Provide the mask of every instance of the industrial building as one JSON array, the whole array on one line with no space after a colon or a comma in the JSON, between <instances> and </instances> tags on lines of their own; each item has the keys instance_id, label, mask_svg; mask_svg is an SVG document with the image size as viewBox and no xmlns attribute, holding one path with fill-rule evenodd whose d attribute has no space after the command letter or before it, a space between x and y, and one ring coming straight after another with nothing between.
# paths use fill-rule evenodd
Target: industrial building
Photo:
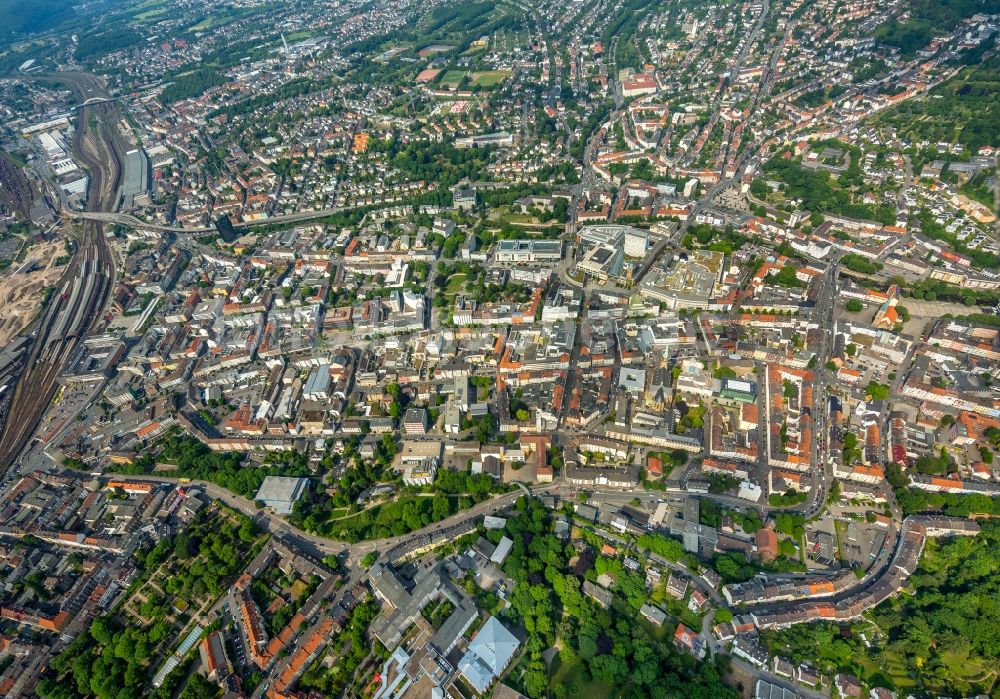
<instances>
[{"instance_id":1,"label":"industrial building","mask_svg":"<svg viewBox=\"0 0 1000 699\"><path fill-rule=\"evenodd\" d=\"M150 170L149 161L144 151L140 148L126 152L124 159L121 192L121 199L123 210L129 211L143 204L136 199L148 195L150 183Z\"/></svg>"}]
</instances>

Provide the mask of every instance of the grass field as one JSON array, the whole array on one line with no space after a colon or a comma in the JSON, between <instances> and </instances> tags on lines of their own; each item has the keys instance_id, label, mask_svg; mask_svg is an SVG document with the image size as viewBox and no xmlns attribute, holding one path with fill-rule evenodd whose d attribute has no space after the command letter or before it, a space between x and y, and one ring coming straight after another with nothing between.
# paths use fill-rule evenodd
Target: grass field
<instances>
[{"instance_id":1,"label":"grass field","mask_svg":"<svg viewBox=\"0 0 1000 699\"><path fill-rule=\"evenodd\" d=\"M3 155L7 157L12 163L19 167L23 168L27 166L27 161L20 155L14 152L10 152L2 151Z\"/></svg>"},{"instance_id":2,"label":"grass field","mask_svg":"<svg viewBox=\"0 0 1000 699\"><path fill-rule=\"evenodd\" d=\"M472 44L459 55L463 56L467 56L475 54L481 52L485 51L488 45L480 45Z\"/></svg>"},{"instance_id":3,"label":"grass field","mask_svg":"<svg viewBox=\"0 0 1000 699\"><path fill-rule=\"evenodd\" d=\"M432 512L434 498L429 494L419 494L378 504L354 514L338 519L331 519L324 523L322 534L332 538L350 541L360 541L375 538L385 538L390 536L404 534L435 521ZM452 501L452 514L466 502L465 507L472 505L471 499L448 496ZM405 519L407 509L414 509L420 522Z\"/></svg>"},{"instance_id":4,"label":"grass field","mask_svg":"<svg viewBox=\"0 0 1000 699\"><path fill-rule=\"evenodd\" d=\"M196 24L189 27L187 31L194 32L204 31L211 28L222 21L210 17L208 17Z\"/></svg>"},{"instance_id":5,"label":"grass field","mask_svg":"<svg viewBox=\"0 0 1000 699\"><path fill-rule=\"evenodd\" d=\"M166 0L145 0L137 5L131 10L136 11L144 11L159 7L166 4Z\"/></svg>"},{"instance_id":6,"label":"grass field","mask_svg":"<svg viewBox=\"0 0 1000 699\"><path fill-rule=\"evenodd\" d=\"M445 73L440 82L440 86L452 88L460 86L466 75L465 71L454 70L450 70Z\"/></svg>"},{"instance_id":7,"label":"grass field","mask_svg":"<svg viewBox=\"0 0 1000 699\"><path fill-rule=\"evenodd\" d=\"M550 680L550 687L554 688L561 685L565 687L567 697L578 697L582 699L588 699L596 697L608 697L617 696L613 693L614 688L608 684L592 680L589 676L582 661L578 659L570 663L564 664L557 657L553 662Z\"/></svg>"},{"instance_id":8,"label":"grass field","mask_svg":"<svg viewBox=\"0 0 1000 699\"><path fill-rule=\"evenodd\" d=\"M974 152L984 145L995 145L996 125L1000 117L1000 59L994 56L965 68L954 77L935 87L928 96L905 101L874 116L873 122L878 126L895 127L903 137L915 141L926 140L932 143L942 142L963 145L969 152Z\"/></svg>"},{"instance_id":9,"label":"grass field","mask_svg":"<svg viewBox=\"0 0 1000 699\"><path fill-rule=\"evenodd\" d=\"M308 588L308 584L304 581L298 578L293 584L290 589L291 594L294 599L298 599L302 592Z\"/></svg>"},{"instance_id":10,"label":"grass field","mask_svg":"<svg viewBox=\"0 0 1000 699\"><path fill-rule=\"evenodd\" d=\"M229 24L243 17L254 14L255 10L252 8L235 8L228 11L222 11L207 17L200 22L188 28L187 31L196 32L202 31Z\"/></svg>"},{"instance_id":11,"label":"grass field","mask_svg":"<svg viewBox=\"0 0 1000 699\"><path fill-rule=\"evenodd\" d=\"M472 74L472 86L488 87L492 87L501 83L510 76L510 71L485 71L483 72L477 72Z\"/></svg>"},{"instance_id":12,"label":"grass field","mask_svg":"<svg viewBox=\"0 0 1000 699\"><path fill-rule=\"evenodd\" d=\"M535 217L529 214L510 214L502 217L502 220L514 225L525 225L523 224L531 225L540 223Z\"/></svg>"},{"instance_id":13,"label":"grass field","mask_svg":"<svg viewBox=\"0 0 1000 699\"><path fill-rule=\"evenodd\" d=\"M867 660L861 663L864 670L863 678L869 685L892 686L899 692L907 693L917 689L937 693L946 692L948 688L946 684L933 685L929 682L922 686L910 676L905 659L892 652L886 652L883 666ZM980 663L968 664L964 658L949 659L946 655L947 665L954 671L960 669L956 674L962 676L964 680L974 685L984 683L993 673Z\"/></svg>"},{"instance_id":14,"label":"grass field","mask_svg":"<svg viewBox=\"0 0 1000 699\"><path fill-rule=\"evenodd\" d=\"M467 275L460 273L451 276L448 280L443 293L451 295L454 295L460 292L463 288Z\"/></svg>"},{"instance_id":15,"label":"grass field","mask_svg":"<svg viewBox=\"0 0 1000 699\"><path fill-rule=\"evenodd\" d=\"M134 16L134 20L140 22L144 22L155 18L168 12L170 7L155 7Z\"/></svg>"}]
</instances>

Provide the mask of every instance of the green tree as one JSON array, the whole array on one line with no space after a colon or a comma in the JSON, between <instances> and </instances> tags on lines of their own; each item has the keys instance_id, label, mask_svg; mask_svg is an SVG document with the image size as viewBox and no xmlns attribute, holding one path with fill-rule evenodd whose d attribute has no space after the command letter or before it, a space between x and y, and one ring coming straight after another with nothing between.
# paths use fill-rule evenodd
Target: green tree
<instances>
[{"instance_id":1,"label":"green tree","mask_svg":"<svg viewBox=\"0 0 1000 699\"><path fill-rule=\"evenodd\" d=\"M435 521L439 521L448 517L450 513L450 506L448 497L441 495L435 495L432 500L432 519Z\"/></svg>"},{"instance_id":2,"label":"green tree","mask_svg":"<svg viewBox=\"0 0 1000 699\"><path fill-rule=\"evenodd\" d=\"M866 395L873 400L887 400L889 396L889 385L881 384L873 380L868 385L866 388Z\"/></svg>"},{"instance_id":3,"label":"green tree","mask_svg":"<svg viewBox=\"0 0 1000 699\"><path fill-rule=\"evenodd\" d=\"M221 690L218 685L208 681L205 677L198 673L192 673L184 689L180 695L180 699L215 699L221 695Z\"/></svg>"}]
</instances>

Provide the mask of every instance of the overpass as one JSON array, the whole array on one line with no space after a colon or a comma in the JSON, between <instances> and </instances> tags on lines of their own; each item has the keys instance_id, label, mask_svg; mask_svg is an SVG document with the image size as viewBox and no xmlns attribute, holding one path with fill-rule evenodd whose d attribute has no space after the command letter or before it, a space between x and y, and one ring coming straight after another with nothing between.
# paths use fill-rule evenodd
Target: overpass
<instances>
[{"instance_id":1,"label":"overpass","mask_svg":"<svg viewBox=\"0 0 1000 699\"><path fill-rule=\"evenodd\" d=\"M102 222L146 229L185 234L202 234L216 232L216 227L186 227L146 222L130 214L107 212L66 211L65 215L72 218ZM312 211L302 211L232 224L237 228L250 228L250 227L302 222L323 218L354 209L363 208L359 206L344 206ZM367 214L375 214L384 211L413 206L404 202L388 203L381 207L369 210ZM422 210L438 210L437 205L416 205Z\"/></svg>"},{"instance_id":2,"label":"overpass","mask_svg":"<svg viewBox=\"0 0 1000 699\"><path fill-rule=\"evenodd\" d=\"M215 231L214 227L187 228L183 227L151 223L146 222L132 215L117 213L66 211L65 214L69 217L77 219L95 221L169 232L197 234L207 233Z\"/></svg>"}]
</instances>

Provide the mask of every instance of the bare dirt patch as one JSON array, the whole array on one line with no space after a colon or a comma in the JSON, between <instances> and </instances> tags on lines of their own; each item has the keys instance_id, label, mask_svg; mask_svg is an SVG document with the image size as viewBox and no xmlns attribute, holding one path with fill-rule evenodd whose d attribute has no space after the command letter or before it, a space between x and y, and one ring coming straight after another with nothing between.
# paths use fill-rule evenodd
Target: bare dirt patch
<instances>
[{"instance_id":1,"label":"bare dirt patch","mask_svg":"<svg viewBox=\"0 0 1000 699\"><path fill-rule=\"evenodd\" d=\"M0 278L0 346L6 345L26 328L41 310L44 288L55 285L65 269L65 265L55 266L56 259L65 254L65 248L60 240L36 244L30 247L23 261L12 264ZM32 271L20 272L28 263L34 263Z\"/></svg>"}]
</instances>

